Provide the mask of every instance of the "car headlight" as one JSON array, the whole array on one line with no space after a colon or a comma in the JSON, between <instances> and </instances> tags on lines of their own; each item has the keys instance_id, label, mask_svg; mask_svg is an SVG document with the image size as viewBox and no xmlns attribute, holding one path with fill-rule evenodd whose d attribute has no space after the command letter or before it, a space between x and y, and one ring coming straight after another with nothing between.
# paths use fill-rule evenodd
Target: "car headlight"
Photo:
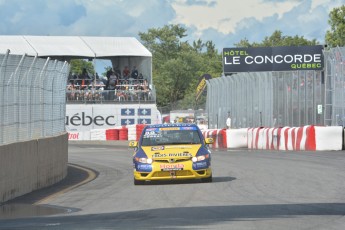
<instances>
[{"instance_id":1,"label":"car headlight","mask_svg":"<svg viewBox=\"0 0 345 230\"><path fill-rule=\"evenodd\" d=\"M142 163L152 164L150 163L152 163L152 159L150 158L141 158L135 157L135 161Z\"/></svg>"},{"instance_id":2,"label":"car headlight","mask_svg":"<svg viewBox=\"0 0 345 230\"><path fill-rule=\"evenodd\" d=\"M193 157L192 160L194 162L202 161L209 158L210 155L208 154L204 155L198 156L197 157Z\"/></svg>"}]
</instances>

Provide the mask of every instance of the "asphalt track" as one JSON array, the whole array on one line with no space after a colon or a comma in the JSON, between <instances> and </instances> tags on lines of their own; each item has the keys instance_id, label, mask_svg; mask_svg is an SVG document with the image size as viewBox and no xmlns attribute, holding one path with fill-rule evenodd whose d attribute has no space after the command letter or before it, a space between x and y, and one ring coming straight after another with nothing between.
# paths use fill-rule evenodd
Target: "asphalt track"
<instances>
[{"instance_id":1,"label":"asphalt track","mask_svg":"<svg viewBox=\"0 0 345 230\"><path fill-rule=\"evenodd\" d=\"M141 186L133 186L131 154L125 143L114 144L82 143L71 142L69 146L69 173L65 180L56 185L19 198L0 206L0 229L237 229L272 229L276 230L283 229L338 230L345 228L345 151L318 152L266 151L249 151L245 149L213 151L212 160L214 179L213 183L201 183L197 181L168 182L164 183L151 183Z\"/></svg>"}]
</instances>

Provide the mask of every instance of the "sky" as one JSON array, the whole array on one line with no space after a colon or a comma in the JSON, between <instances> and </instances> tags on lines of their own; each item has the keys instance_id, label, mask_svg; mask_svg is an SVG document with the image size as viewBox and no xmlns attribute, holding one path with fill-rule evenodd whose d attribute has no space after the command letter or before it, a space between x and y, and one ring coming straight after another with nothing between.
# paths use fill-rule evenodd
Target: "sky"
<instances>
[{"instance_id":1,"label":"sky","mask_svg":"<svg viewBox=\"0 0 345 230\"><path fill-rule=\"evenodd\" d=\"M307 39L316 39L320 44L324 44L326 31L330 29L328 22L330 10L345 4L345 0L29 0L0 0L0 35L36 35L73 36L96 36L135 37L139 40L139 32L146 32L151 28L160 28L169 24L178 24L187 29L187 40L191 42L200 39L205 42L211 40L220 52L223 48L234 47L234 44L245 38L252 42L260 42L266 37L270 36L276 30L280 30L286 36L302 36Z\"/></svg>"}]
</instances>

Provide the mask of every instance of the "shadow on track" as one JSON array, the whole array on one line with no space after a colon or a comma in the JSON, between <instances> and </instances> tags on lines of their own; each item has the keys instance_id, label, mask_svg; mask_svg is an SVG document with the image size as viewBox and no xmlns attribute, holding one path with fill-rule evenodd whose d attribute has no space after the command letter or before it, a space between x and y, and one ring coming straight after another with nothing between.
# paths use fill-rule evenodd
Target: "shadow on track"
<instances>
[{"instance_id":1,"label":"shadow on track","mask_svg":"<svg viewBox=\"0 0 345 230\"><path fill-rule=\"evenodd\" d=\"M293 218L304 216L338 216L340 217L345 215L345 203L302 203L300 204L275 204L253 205L214 206L194 207L163 208L123 212L74 216L70 216L31 218L11 220L0 220L0 229L16 229L20 228L31 229L44 229L55 224L58 229L153 229L175 229L183 227L190 229L199 229L208 226L224 222L233 221L252 221L256 219Z\"/></svg>"}]
</instances>

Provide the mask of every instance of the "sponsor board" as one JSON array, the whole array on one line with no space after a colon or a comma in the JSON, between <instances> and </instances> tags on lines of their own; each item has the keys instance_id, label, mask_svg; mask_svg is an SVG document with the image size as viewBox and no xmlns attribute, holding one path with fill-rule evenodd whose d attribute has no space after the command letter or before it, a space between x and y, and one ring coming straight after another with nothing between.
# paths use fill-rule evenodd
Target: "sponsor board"
<instances>
[{"instance_id":1,"label":"sponsor board","mask_svg":"<svg viewBox=\"0 0 345 230\"><path fill-rule=\"evenodd\" d=\"M262 47L240 48L223 48L223 70L225 74L240 72L276 71L285 71L308 70L323 70L324 66L323 47L321 44L316 46L296 46L274 47Z\"/></svg>"},{"instance_id":2,"label":"sponsor board","mask_svg":"<svg viewBox=\"0 0 345 230\"><path fill-rule=\"evenodd\" d=\"M91 140L91 136L90 131L85 131L81 132L68 132L68 140Z\"/></svg>"},{"instance_id":3,"label":"sponsor board","mask_svg":"<svg viewBox=\"0 0 345 230\"><path fill-rule=\"evenodd\" d=\"M161 123L161 116L155 104L141 105L131 105L131 106L119 104L100 105L96 104L94 105L84 104L80 105L72 104L66 104L66 115L65 119L66 131L71 133L74 132L80 132L89 131L95 129L109 129L124 125L143 124L157 124Z\"/></svg>"},{"instance_id":4,"label":"sponsor board","mask_svg":"<svg viewBox=\"0 0 345 230\"><path fill-rule=\"evenodd\" d=\"M204 74L199 80L199 82L197 86L196 93L196 100L198 100L200 96L201 95L205 92L206 84L206 80L212 79L211 75L207 74Z\"/></svg>"}]
</instances>

